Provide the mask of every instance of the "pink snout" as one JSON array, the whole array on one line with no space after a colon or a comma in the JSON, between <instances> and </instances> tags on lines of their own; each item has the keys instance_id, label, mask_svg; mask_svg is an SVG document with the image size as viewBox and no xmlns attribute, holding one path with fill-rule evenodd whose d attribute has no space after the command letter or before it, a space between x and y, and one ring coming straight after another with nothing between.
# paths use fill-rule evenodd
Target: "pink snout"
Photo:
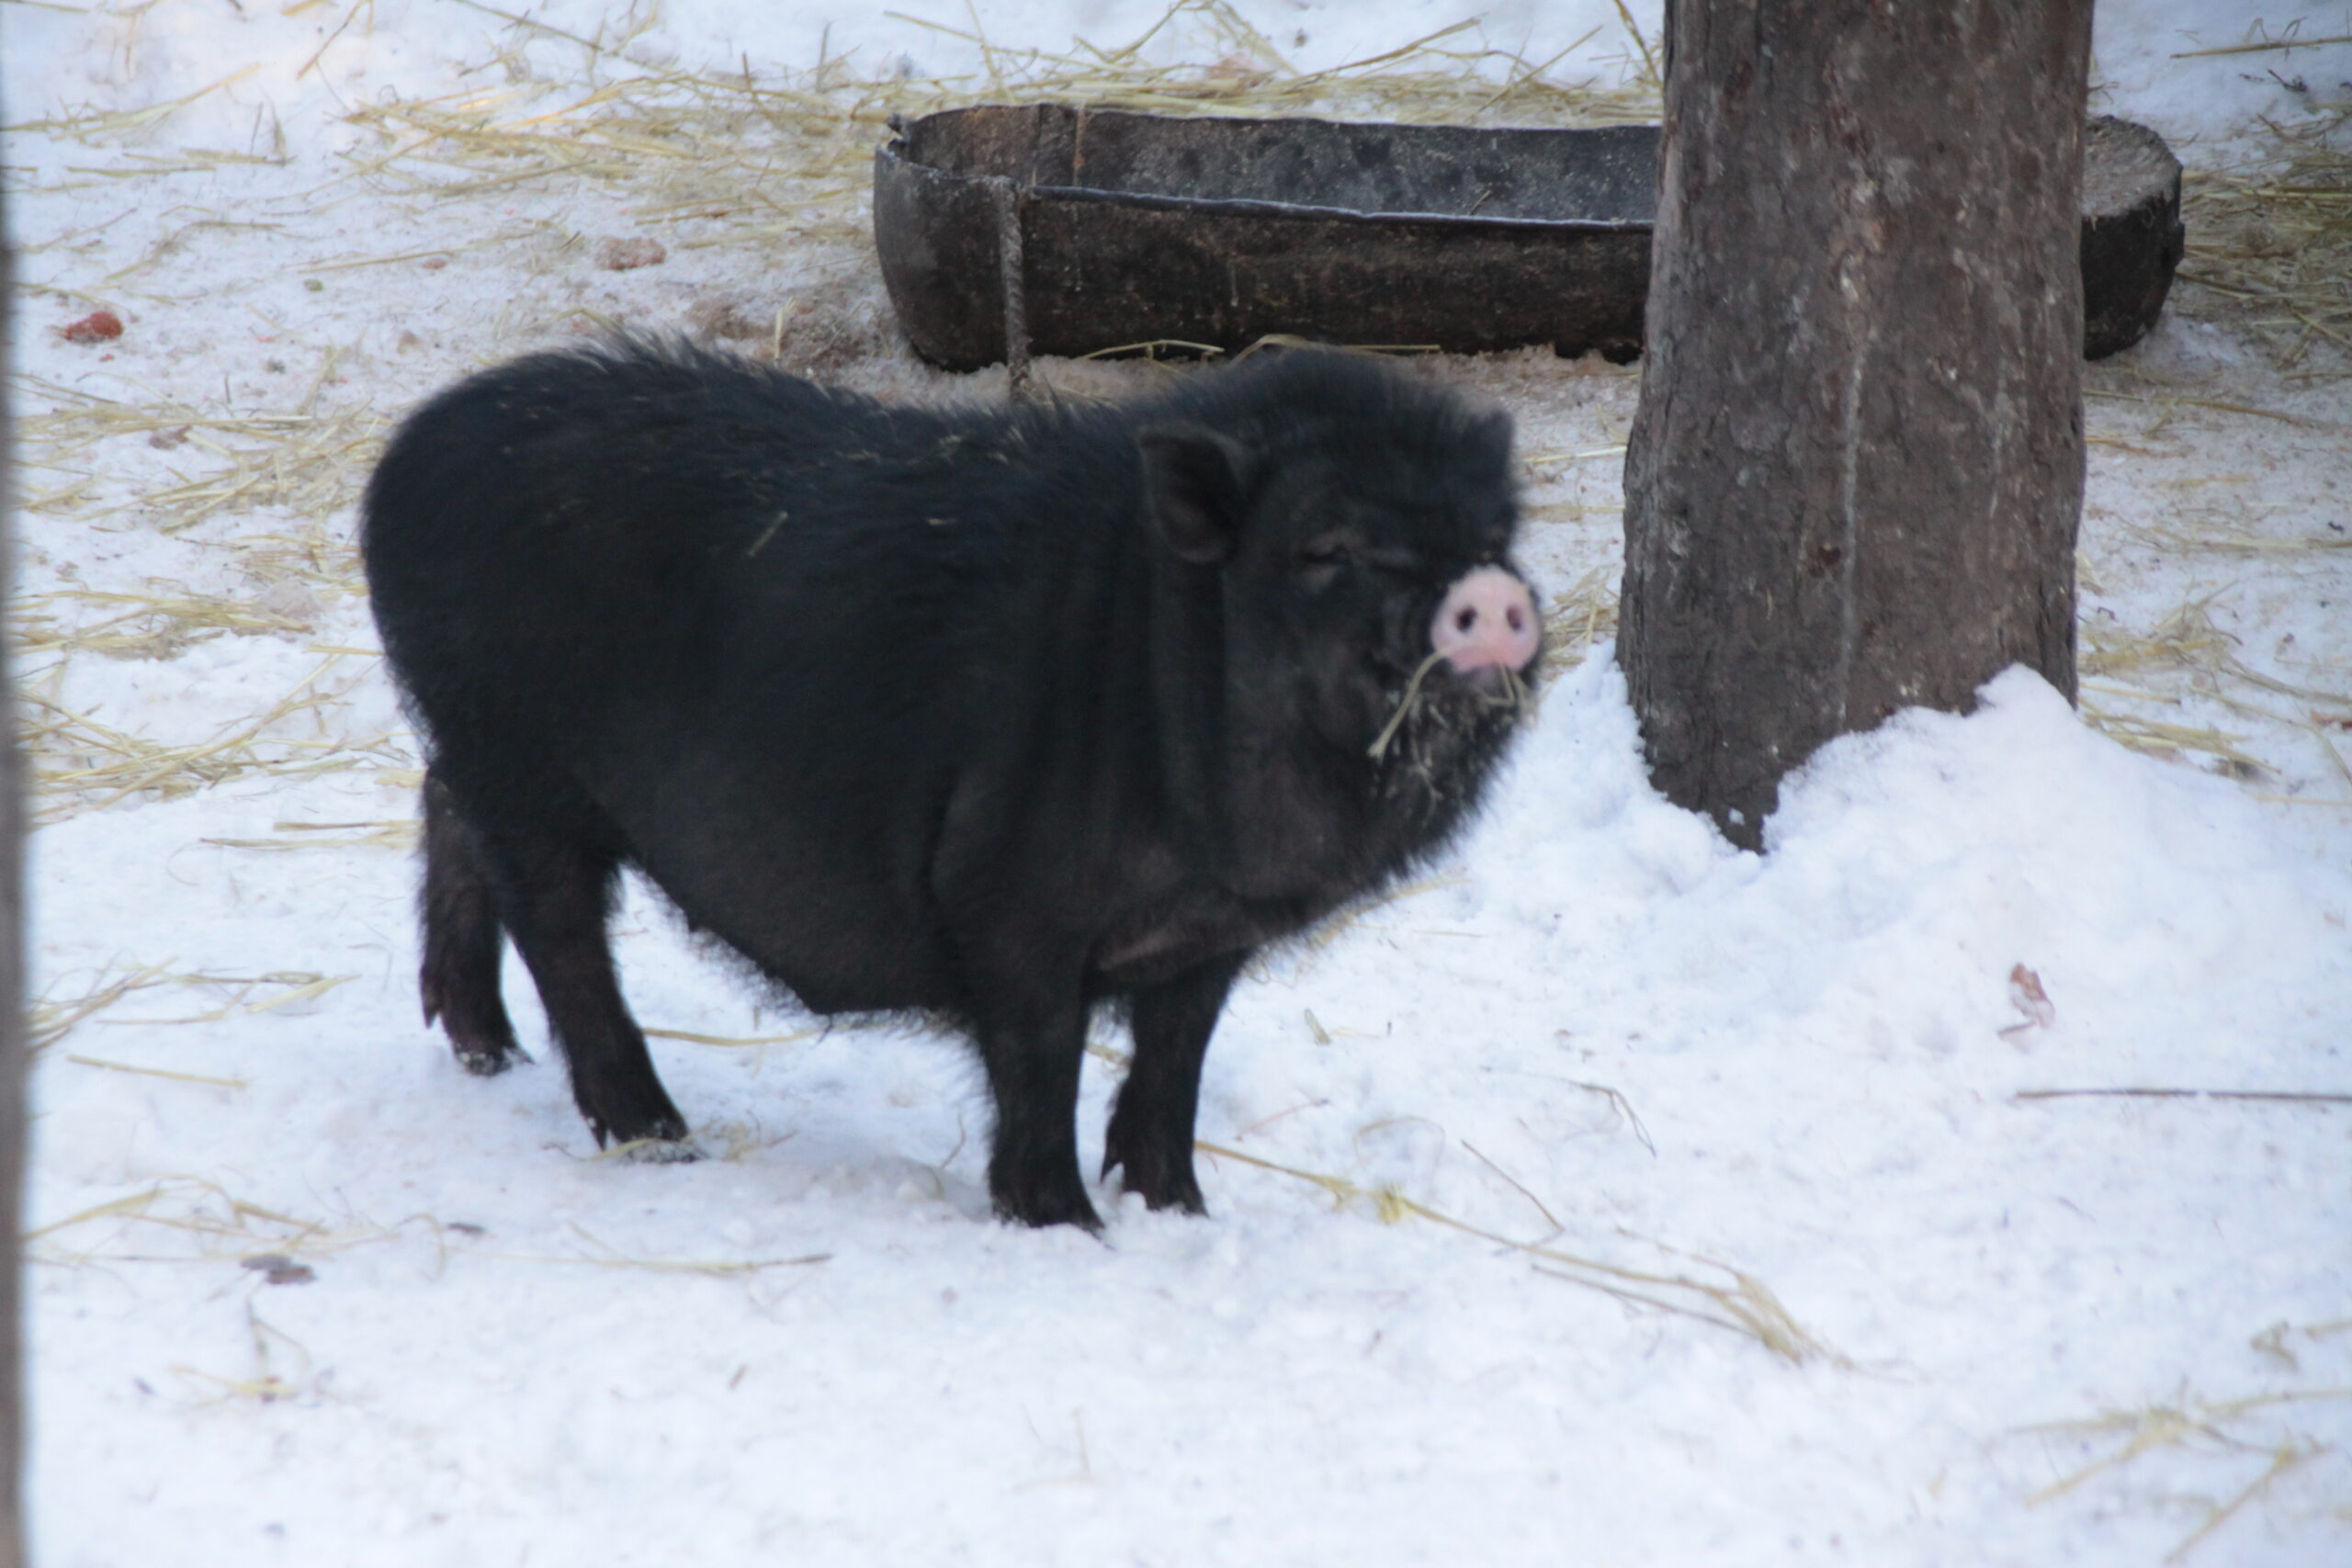
<instances>
[{"instance_id":1,"label":"pink snout","mask_svg":"<svg viewBox=\"0 0 2352 1568\"><path fill-rule=\"evenodd\" d=\"M1534 658L1541 645L1541 618L1526 583L1500 567L1484 567L1469 572L1450 586L1430 627L1432 650L1442 655L1456 671L1467 675L1492 667L1519 672Z\"/></svg>"}]
</instances>

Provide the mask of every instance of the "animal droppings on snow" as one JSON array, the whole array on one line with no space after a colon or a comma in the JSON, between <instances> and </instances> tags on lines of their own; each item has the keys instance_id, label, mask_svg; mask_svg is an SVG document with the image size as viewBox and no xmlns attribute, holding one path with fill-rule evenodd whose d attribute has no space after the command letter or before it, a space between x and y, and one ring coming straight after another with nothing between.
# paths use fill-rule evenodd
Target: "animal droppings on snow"
<instances>
[{"instance_id":1,"label":"animal droppings on snow","mask_svg":"<svg viewBox=\"0 0 2352 1568\"><path fill-rule=\"evenodd\" d=\"M2023 1021L2007 1026L1998 1032L2023 1047L2018 1037L2029 1030L2052 1028L2056 1019L2056 1010L2035 971L2021 963L2013 966L2008 978L2009 996L2012 1002L2024 1016Z\"/></svg>"},{"instance_id":2,"label":"animal droppings on snow","mask_svg":"<svg viewBox=\"0 0 2352 1568\"><path fill-rule=\"evenodd\" d=\"M302 1284L315 1281L317 1276L311 1268L280 1253L266 1253L244 1258L241 1262L243 1269L262 1274L265 1283L271 1285Z\"/></svg>"},{"instance_id":3,"label":"animal droppings on snow","mask_svg":"<svg viewBox=\"0 0 2352 1568\"><path fill-rule=\"evenodd\" d=\"M595 250L595 265L602 269L617 272L642 268L662 264L667 258L666 250L659 241L644 237L607 238L600 242Z\"/></svg>"},{"instance_id":4,"label":"animal droppings on snow","mask_svg":"<svg viewBox=\"0 0 2352 1568\"><path fill-rule=\"evenodd\" d=\"M58 335L67 342L85 344L119 339L124 334L124 325L119 317L112 310L99 310L58 329Z\"/></svg>"}]
</instances>

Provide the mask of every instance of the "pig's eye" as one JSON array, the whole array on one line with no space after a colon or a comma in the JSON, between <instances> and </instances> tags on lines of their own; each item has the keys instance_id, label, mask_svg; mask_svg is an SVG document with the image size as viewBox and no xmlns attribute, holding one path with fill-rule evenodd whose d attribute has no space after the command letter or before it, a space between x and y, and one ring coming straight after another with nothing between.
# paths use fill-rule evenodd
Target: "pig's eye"
<instances>
[{"instance_id":1,"label":"pig's eye","mask_svg":"<svg viewBox=\"0 0 2352 1568\"><path fill-rule=\"evenodd\" d=\"M1371 568L1389 577L1406 580L1419 580L1424 573L1424 564L1420 557L1407 550L1386 549L1373 549L1364 553L1363 559Z\"/></svg>"},{"instance_id":2,"label":"pig's eye","mask_svg":"<svg viewBox=\"0 0 2352 1568\"><path fill-rule=\"evenodd\" d=\"M1356 556L1356 542L1351 538L1340 536L1323 536L1310 540L1299 547L1295 558L1300 567L1308 569L1335 567L1349 564Z\"/></svg>"}]
</instances>

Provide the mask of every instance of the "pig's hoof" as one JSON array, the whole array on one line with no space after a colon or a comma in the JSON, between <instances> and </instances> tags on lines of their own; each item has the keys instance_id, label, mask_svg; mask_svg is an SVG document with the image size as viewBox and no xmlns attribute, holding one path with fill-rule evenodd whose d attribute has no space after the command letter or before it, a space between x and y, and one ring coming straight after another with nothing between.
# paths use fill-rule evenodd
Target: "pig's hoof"
<instances>
[{"instance_id":1,"label":"pig's hoof","mask_svg":"<svg viewBox=\"0 0 2352 1568\"><path fill-rule=\"evenodd\" d=\"M1171 1210L1195 1215L1206 1215L1205 1203L1192 1166L1189 1148L1170 1149L1154 1147L1132 1134L1128 1125L1114 1122L1108 1137L1102 1173L1106 1178L1115 1167L1119 1171L1122 1190L1142 1197L1148 1209L1156 1212Z\"/></svg>"},{"instance_id":2,"label":"pig's hoof","mask_svg":"<svg viewBox=\"0 0 2352 1568\"><path fill-rule=\"evenodd\" d=\"M1072 1224L1098 1236L1104 1227L1085 1193L1074 1188L1066 1191L1046 1190L1027 1192L998 1191L991 1196L997 1216L1008 1222L1040 1228L1059 1224Z\"/></svg>"},{"instance_id":3,"label":"pig's hoof","mask_svg":"<svg viewBox=\"0 0 2352 1568\"><path fill-rule=\"evenodd\" d=\"M703 1158L702 1152L693 1142L684 1118L672 1111L661 1114L606 1120L592 1116L587 1119L603 1153L599 1157L620 1159L628 1163L658 1165L689 1163Z\"/></svg>"},{"instance_id":4,"label":"pig's hoof","mask_svg":"<svg viewBox=\"0 0 2352 1568\"><path fill-rule=\"evenodd\" d=\"M1181 1183L1170 1183L1158 1190L1148 1187L1129 1184L1123 1179L1123 1189L1138 1192L1144 1199L1148 1209L1158 1212L1172 1211L1196 1216L1206 1216L1204 1199L1196 1183L1189 1179Z\"/></svg>"},{"instance_id":5,"label":"pig's hoof","mask_svg":"<svg viewBox=\"0 0 2352 1568\"><path fill-rule=\"evenodd\" d=\"M694 1163L705 1157L703 1151L688 1137L670 1138L646 1137L616 1144L605 1151L605 1156L631 1164L662 1165Z\"/></svg>"},{"instance_id":6,"label":"pig's hoof","mask_svg":"<svg viewBox=\"0 0 2352 1568\"><path fill-rule=\"evenodd\" d=\"M469 1075L487 1077L498 1076L518 1063L529 1063L532 1059L512 1037L511 1031L492 1027L469 1026L465 1020L436 1009L457 1061Z\"/></svg>"},{"instance_id":7,"label":"pig's hoof","mask_svg":"<svg viewBox=\"0 0 2352 1568\"><path fill-rule=\"evenodd\" d=\"M453 1049L460 1066L469 1075L485 1077L498 1077L518 1063L530 1061L529 1056L515 1046L475 1046L458 1045Z\"/></svg>"},{"instance_id":8,"label":"pig's hoof","mask_svg":"<svg viewBox=\"0 0 2352 1568\"><path fill-rule=\"evenodd\" d=\"M1197 1183L1189 1172L1177 1179L1165 1179L1156 1181L1139 1179L1129 1168L1121 1172L1121 1190L1142 1197L1148 1208L1156 1212L1173 1211L1200 1217L1206 1214L1204 1200Z\"/></svg>"}]
</instances>

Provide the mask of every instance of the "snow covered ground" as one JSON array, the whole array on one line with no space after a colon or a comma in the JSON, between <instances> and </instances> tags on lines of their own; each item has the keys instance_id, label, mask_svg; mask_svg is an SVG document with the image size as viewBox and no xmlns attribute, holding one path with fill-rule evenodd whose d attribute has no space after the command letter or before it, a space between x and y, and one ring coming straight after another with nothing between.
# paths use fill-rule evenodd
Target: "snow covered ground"
<instances>
[{"instance_id":1,"label":"snow covered ground","mask_svg":"<svg viewBox=\"0 0 2352 1568\"><path fill-rule=\"evenodd\" d=\"M41 1050L28 1213L35 1554L43 1564L1301 1563L2328 1564L2352 1560L2352 1105L2312 1099L2039 1098L2052 1089L2352 1094L2352 405L2341 359L2287 368L2191 287L2146 344L2093 371L2084 613L2095 728L2017 671L1967 720L1921 713L1827 748L1789 788L1761 859L1651 792L1607 636L1633 374L1533 352L1430 366L1519 415L1535 570L1572 649L1487 819L1441 874L1263 966L1222 1024L1203 1094L1206 1222L1106 1201L1108 1243L988 1220L978 1075L952 1039L815 1023L755 994L637 894L617 922L628 987L673 1094L716 1159L654 1169L598 1159L553 1064L474 1082L416 1020L409 833L416 766L349 558L352 487L388 420L466 369L608 319L681 328L897 397L1000 397L1002 373L940 377L896 344L863 241L862 163L879 107L1146 32L1157 0L902 5L904 16L678 0L658 12L555 0L523 25L470 0L159 0L135 7L0 0L10 213L20 259L20 662L46 783L31 856ZM2246 14L2242 0L2107 0L2099 17L2100 107L2154 123L2199 167L2262 152L2261 130L2352 94L2352 49L2173 58L2269 36L2352 34L2343 15ZM1178 17L1142 58L1216 63L1237 85L1376 56L1464 18L1454 3L1256 0ZM1641 62L1611 0L1521 1L1435 47L1492 51L1612 92ZM1113 392L1166 370L1045 362L1058 386ZM705 80L702 118L622 85L652 73ZM1106 1033L1081 1114L1094 1147L1123 1042ZM652 236L659 265L600 266L603 241ZM104 307L123 333L76 344L57 331ZM509 998L535 1041L536 1000L513 965Z\"/></svg>"}]
</instances>

